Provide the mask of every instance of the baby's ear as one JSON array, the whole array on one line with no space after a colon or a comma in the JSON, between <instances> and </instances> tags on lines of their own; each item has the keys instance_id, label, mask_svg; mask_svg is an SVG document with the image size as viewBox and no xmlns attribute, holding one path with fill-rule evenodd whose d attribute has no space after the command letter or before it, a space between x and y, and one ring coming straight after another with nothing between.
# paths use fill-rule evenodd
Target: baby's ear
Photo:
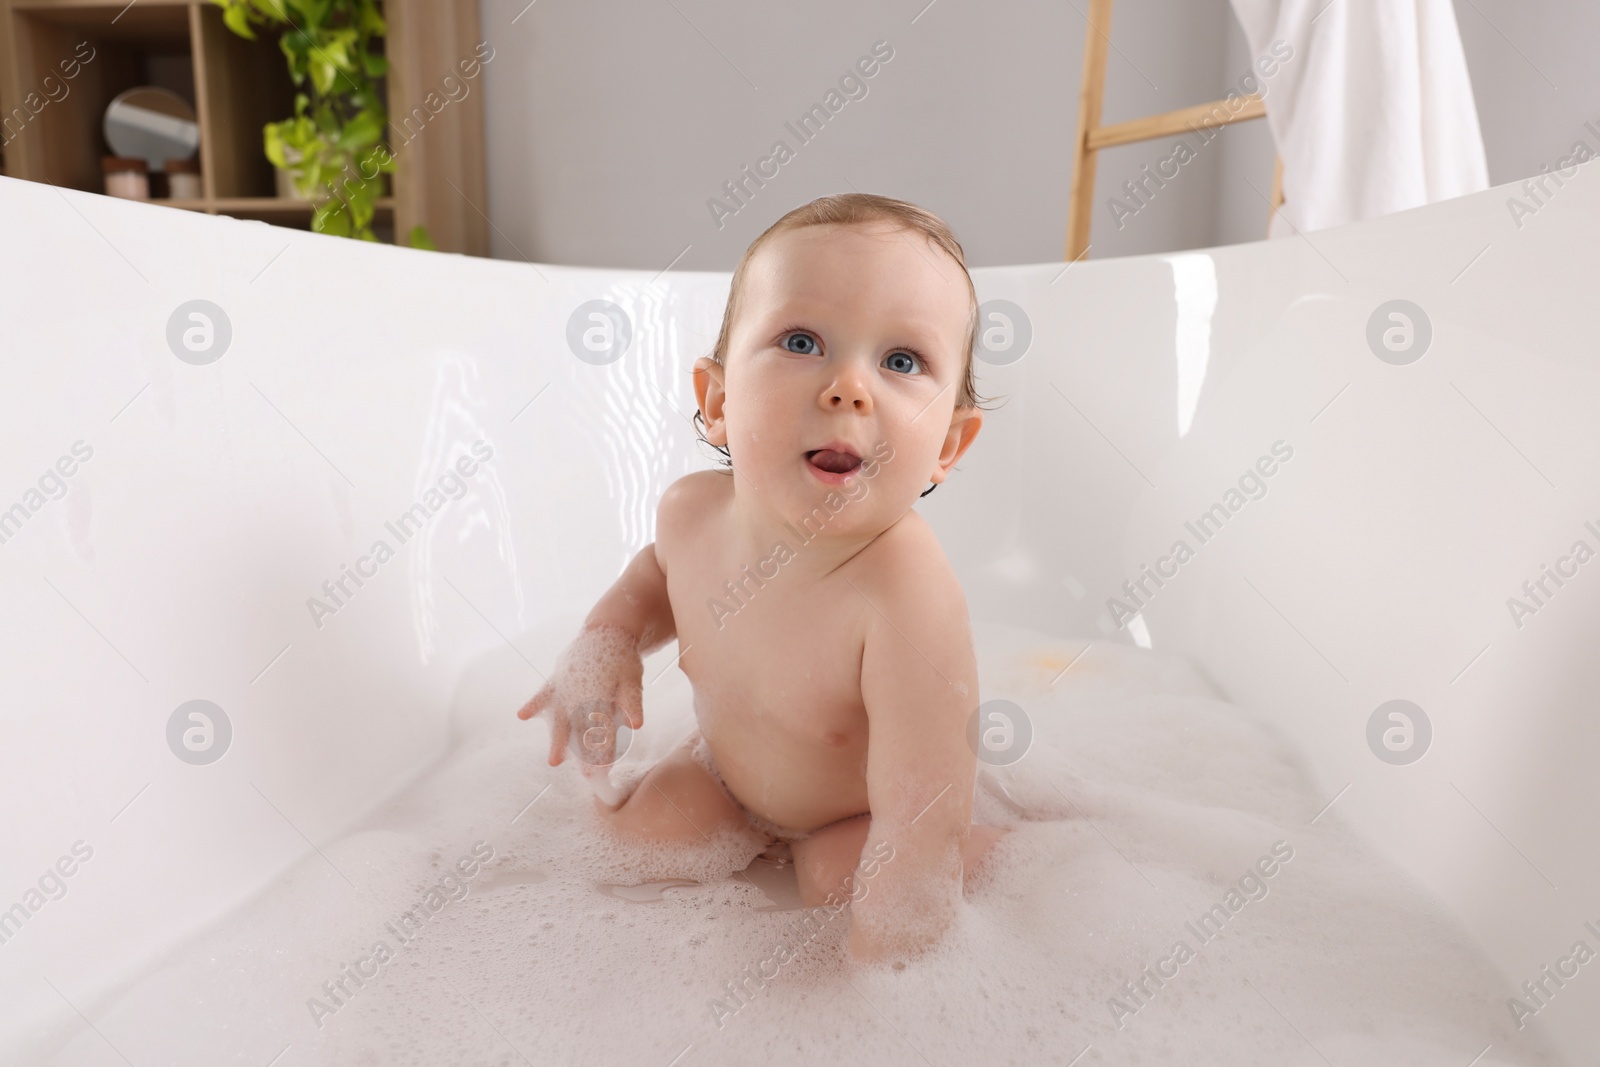
<instances>
[{"instance_id":1,"label":"baby's ear","mask_svg":"<svg viewBox=\"0 0 1600 1067\"><path fill-rule=\"evenodd\" d=\"M705 423L705 435L708 442L715 446L727 445L726 428L723 419L726 394L724 384L724 367L709 357L701 357L695 361L693 370L694 386L698 405Z\"/></svg>"},{"instance_id":2,"label":"baby's ear","mask_svg":"<svg viewBox=\"0 0 1600 1067\"><path fill-rule=\"evenodd\" d=\"M983 420L983 410L974 406L954 408L950 427L930 477L933 482L941 484L950 470L970 446L980 430Z\"/></svg>"}]
</instances>

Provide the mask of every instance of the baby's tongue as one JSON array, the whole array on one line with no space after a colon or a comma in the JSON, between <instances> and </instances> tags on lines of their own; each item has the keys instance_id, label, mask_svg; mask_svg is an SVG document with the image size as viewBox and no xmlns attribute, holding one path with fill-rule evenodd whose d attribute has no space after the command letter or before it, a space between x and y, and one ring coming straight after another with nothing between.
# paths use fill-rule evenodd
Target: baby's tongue
<instances>
[{"instance_id":1,"label":"baby's tongue","mask_svg":"<svg viewBox=\"0 0 1600 1067\"><path fill-rule=\"evenodd\" d=\"M844 473L854 469L859 465L859 458L850 454L824 449L814 453L811 458L812 463L822 469L835 473Z\"/></svg>"}]
</instances>

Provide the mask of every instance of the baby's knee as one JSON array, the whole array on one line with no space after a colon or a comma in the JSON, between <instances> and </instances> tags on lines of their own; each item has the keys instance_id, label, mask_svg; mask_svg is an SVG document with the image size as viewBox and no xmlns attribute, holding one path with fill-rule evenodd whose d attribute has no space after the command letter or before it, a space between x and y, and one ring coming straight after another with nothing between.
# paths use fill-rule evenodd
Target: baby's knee
<instances>
[{"instance_id":1,"label":"baby's knee","mask_svg":"<svg viewBox=\"0 0 1600 1067\"><path fill-rule=\"evenodd\" d=\"M593 798L595 812L601 823L614 832L632 835L640 835L659 838L677 836L669 832L673 827L664 826L669 820L664 817L670 813L662 810L666 805L651 802L654 795L653 784L646 782L644 790L636 790L621 802L615 805L608 805L598 795ZM675 823L682 820L675 818L670 821Z\"/></svg>"},{"instance_id":2,"label":"baby's knee","mask_svg":"<svg viewBox=\"0 0 1600 1067\"><path fill-rule=\"evenodd\" d=\"M870 813L838 821L813 833L807 838L790 846L803 902L810 906L823 903L831 892L848 892L846 884L858 865L870 827Z\"/></svg>"},{"instance_id":3,"label":"baby's knee","mask_svg":"<svg viewBox=\"0 0 1600 1067\"><path fill-rule=\"evenodd\" d=\"M659 821L658 814L650 810L654 806L649 804L639 788L633 788L617 803L607 803L603 797L597 794L592 797L593 809L600 822L614 832L633 833L648 833L654 828L652 824ZM648 786L647 782L641 784Z\"/></svg>"},{"instance_id":4,"label":"baby's knee","mask_svg":"<svg viewBox=\"0 0 1600 1067\"><path fill-rule=\"evenodd\" d=\"M614 808L606 808L597 802L596 811L607 826L619 832L664 840L685 841L709 840L728 823L744 826L742 814L700 768L669 759L658 764L644 777L623 802Z\"/></svg>"},{"instance_id":5,"label":"baby's knee","mask_svg":"<svg viewBox=\"0 0 1600 1067\"><path fill-rule=\"evenodd\" d=\"M1011 831L1011 828L974 824L962 851L964 865L970 868L980 861L1000 838Z\"/></svg>"}]
</instances>

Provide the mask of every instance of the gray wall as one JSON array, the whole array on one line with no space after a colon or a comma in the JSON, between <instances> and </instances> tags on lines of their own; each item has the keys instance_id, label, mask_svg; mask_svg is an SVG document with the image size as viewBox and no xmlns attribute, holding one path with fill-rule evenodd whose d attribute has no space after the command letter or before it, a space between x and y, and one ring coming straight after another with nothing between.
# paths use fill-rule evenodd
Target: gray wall
<instances>
[{"instance_id":1,"label":"gray wall","mask_svg":"<svg viewBox=\"0 0 1600 1067\"><path fill-rule=\"evenodd\" d=\"M1531 175L1565 157L1579 138L1600 155L1600 137L1584 128L1586 120L1600 127L1600 66L1594 53L1600 44L1600 5L1591 0L1454 0L1483 130L1491 184L1503 184Z\"/></svg>"},{"instance_id":2,"label":"gray wall","mask_svg":"<svg viewBox=\"0 0 1600 1067\"><path fill-rule=\"evenodd\" d=\"M493 254L503 258L639 269L730 270L749 242L784 212L822 194L860 189L915 201L945 217L975 266L1061 260L1087 0L977 5L950 0L863 4L829 0L809 5L691 0L481 0L483 33L497 52L484 73ZM1600 6L1575 0L1527 5L1520 0L1455 0L1495 183L1521 178L1567 153L1588 118L1600 125L1600 70L1582 52L1600 37ZM1173 149L1169 140L1102 152L1092 251L1097 258L1255 240L1264 234L1274 148L1264 121L1227 128L1136 214L1118 226L1105 207L1107 195ZM1117 0L1107 83L1106 123L1220 97L1249 66L1249 50L1225 0ZM812 140L804 144L786 127L823 98L880 39L895 52ZM780 139L796 153L719 226L706 205L728 182L769 154Z\"/></svg>"}]
</instances>

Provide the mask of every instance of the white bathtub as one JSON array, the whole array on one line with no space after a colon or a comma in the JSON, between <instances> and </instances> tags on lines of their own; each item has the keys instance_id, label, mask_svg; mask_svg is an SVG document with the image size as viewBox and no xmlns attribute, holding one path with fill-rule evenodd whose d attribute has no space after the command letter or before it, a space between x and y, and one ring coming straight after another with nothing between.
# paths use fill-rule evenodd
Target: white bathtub
<instances>
[{"instance_id":1,"label":"white bathtub","mask_svg":"<svg viewBox=\"0 0 1600 1067\"><path fill-rule=\"evenodd\" d=\"M88 1029L116 983L254 895L413 778L448 744L448 710L464 665L538 624L583 611L653 532L654 504L667 483L709 462L694 443L689 365L715 342L729 275L578 269L409 252L0 179L0 601L4 739L0 754L0 908L14 909L0 955L0 1061L64 1027ZM1600 715L1600 561L1559 563L1577 540L1600 549L1600 356L1596 355L1600 172L1590 165L1517 225L1503 189L1313 236L1176 255L975 270L981 301L1009 300L1025 314L1032 341L979 368L981 393L1005 396L954 478L921 504L962 578L974 616L1187 655L1237 704L1277 711L1334 810L1446 903L1515 987L1600 928ZM448 501L346 597L324 593L388 528L478 444L470 507ZM1600 967L1584 967L1533 1021L1576 1062L1600 1046ZM632 343L610 364L577 359L567 340L574 310L597 298L616 302L631 320ZM223 708L232 731L224 759L194 766L176 757L167 735L176 708L197 699ZM1433 732L1423 759L1391 765L1368 746L1369 719L1394 698L1421 706ZM1415 363L1381 360L1366 339L1374 311L1397 298L1424 309L1432 340ZM232 340L179 359L168 320L195 299L224 310ZM1148 564L1170 574L1128 626L1115 626L1108 604ZM1280 441L1279 457L1259 499L1225 494ZM1521 589L1546 564L1577 571L1534 603ZM58 1062L123 1062L88 1035ZM1184 523L1240 502L1204 543ZM1181 537L1194 557L1160 564Z\"/></svg>"}]
</instances>

